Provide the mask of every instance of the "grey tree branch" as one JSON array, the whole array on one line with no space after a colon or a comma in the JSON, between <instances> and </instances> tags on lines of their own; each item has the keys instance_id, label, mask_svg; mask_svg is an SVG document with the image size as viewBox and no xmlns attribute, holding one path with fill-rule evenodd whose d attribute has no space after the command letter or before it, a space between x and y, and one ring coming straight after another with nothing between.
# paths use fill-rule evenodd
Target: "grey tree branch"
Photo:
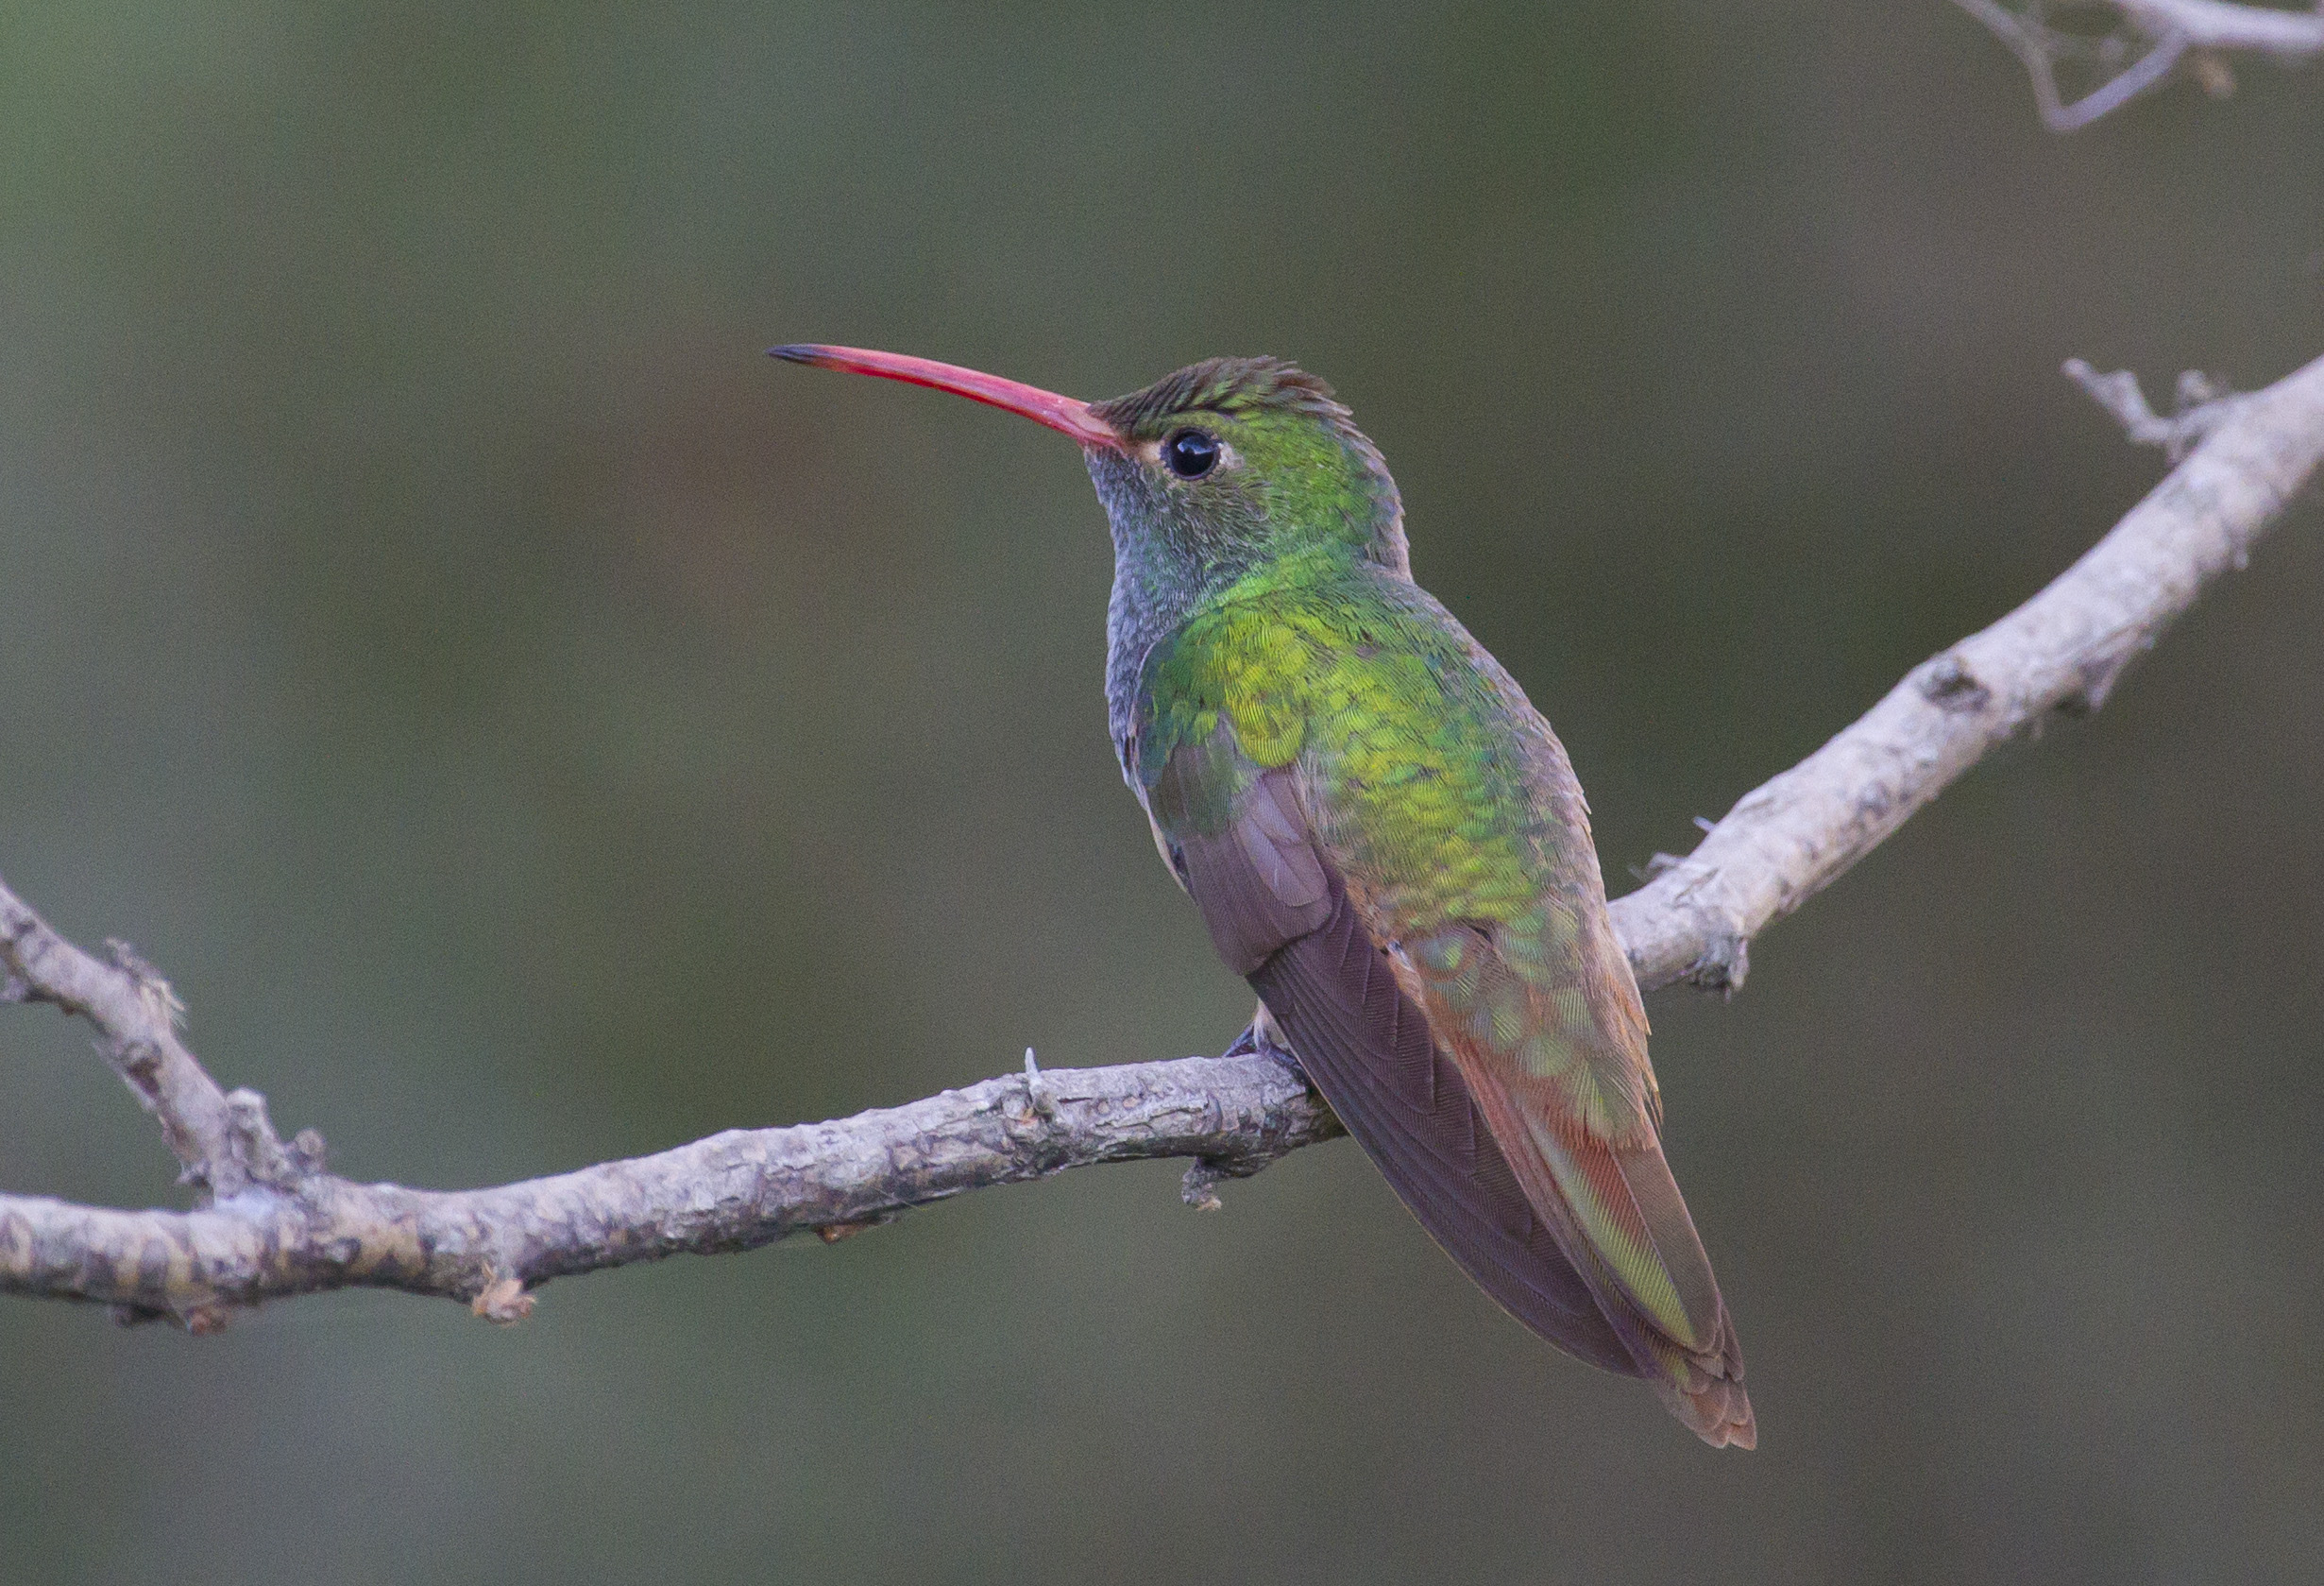
<instances>
[{"instance_id":1,"label":"grey tree branch","mask_svg":"<svg viewBox=\"0 0 2324 1586\"><path fill-rule=\"evenodd\" d=\"M2217 397L2168 422L2156 418L2127 376L2097 376L2078 359L2065 371L2103 400L2137 441L2175 449L2199 435L2192 452L2099 543L2023 606L1914 669L1872 709L1802 762L1743 797L1686 859L1662 863L1649 884L1613 903L1614 918L1643 986L1685 979L1710 989L1740 985L1749 940L1838 878L1988 752L2048 712L2096 710L2122 673L2222 571L2239 567L2324 458L2324 359L2315 361L2260 394ZM2181 392L2211 391L2197 376Z\"/></svg>"},{"instance_id":2,"label":"grey tree branch","mask_svg":"<svg viewBox=\"0 0 2324 1586\"><path fill-rule=\"evenodd\" d=\"M2258 53L2282 61L2303 60L2324 51L2324 9L2299 11L2217 0L2106 0L2122 21L2113 31L2097 40L2049 26L2046 0L2025 0L2014 8L1998 0L1954 0L1998 37L2026 65L2042 119L2052 131L2067 132L2090 124L2165 80L2182 61L2191 62L2206 89L2217 96L2232 92L2234 77L2226 59L2231 52ZM2060 62L2080 60L2107 75L2092 92L2071 105L2064 102L2056 78ZM2133 48L2144 50L2125 65Z\"/></svg>"},{"instance_id":3,"label":"grey tree branch","mask_svg":"<svg viewBox=\"0 0 2324 1586\"><path fill-rule=\"evenodd\" d=\"M95 1025L107 1058L157 1117L197 1195L195 1210L124 1211L0 1195L0 1292L108 1303L126 1318L165 1317L197 1332L221 1324L235 1307L317 1289L365 1285L466 1300L481 1316L515 1322L548 1279L670 1255L748 1250L810 1228L832 1239L965 1191L1105 1162L1191 1156L1183 1195L1192 1205L1215 1206L1214 1185L1341 1131L1291 1068L1264 1053L1081 1069L1025 1072L835 1122L722 1134L658 1154L494 1188L444 1193L351 1182L326 1172L319 1136L280 1142L255 1092L222 1093L178 1037L175 998L160 977L118 943L110 964L71 946L0 882L0 999L49 1002ZM2154 416L2131 380L2068 367L2140 440L2193 452L2095 548L2022 607L1917 668L1869 712L1800 764L1743 798L1685 860L1659 856L1655 878L1614 904L1615 922L1643 985L1740 986L1750 939L1839 876L1995 745L2048 712L2096 709L2127 664L2271 526L2324 458L2324 358L2259 393L2228 398L2182 381L2181 399L2208 398L2169 420Z\"/></svg>"},{"instance_id":4,"label":"grey tree branch","mask_svg":"<svg viewBox=\"0 0 2324 1586\"><path fill-rule=\"evenodd\" d=\"M285 1169L284 1152L265 1119L263 1099L247 1089L225 1095L178 1037L178 1018L183 1011L169 984L123 942L109 941L111 964L100 962L55 933L4 885L0 885L0 1001L41 1001L89 1019L103 1035L99 1048L121 1079L160 1121L166 1140L183 1167L182 1180L216 1195L234 1195L252 1184L279 1178Z\"/></svg>"}]
</instances>

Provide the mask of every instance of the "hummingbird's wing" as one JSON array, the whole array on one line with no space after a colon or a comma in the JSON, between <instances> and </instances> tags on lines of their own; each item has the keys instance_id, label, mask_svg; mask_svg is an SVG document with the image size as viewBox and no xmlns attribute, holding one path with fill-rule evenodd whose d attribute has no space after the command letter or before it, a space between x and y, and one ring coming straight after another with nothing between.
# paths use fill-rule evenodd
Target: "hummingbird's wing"
<instances>
[{"instance_id":1,"label":"hummingbird's wing","mask_svg":"<svg viewBox=\"0 0 2324 1586\"><path fill-rule=\"evenodd\" d=\"M1197 905L1224 959L1250 981L1316 1086L1425 1229L1492 1298L1540 1336L1592 1364L1628 1375L1639 1370L1551 1227L1538 1216L1452 1062L1432 1038L1428 1018L1401 990L1388 962L1366 933L1343 885L1313 843L1288 770L1262 771L1241 756L1224 726L1204 744L1182 744L1162 766L1146 800L1165 858Z\"/></svg>"},{"instance_id":2,"label":"hummingbird's wing","mask_svg":"<svg viewBox=\"0 0 2324 1586\"><path fill-rule=\"evenodd\" d=\"M1225 719L1205 740L1178 743L1145 792L1163 852L1201 912L1222 956L1248 979L1312 1079L1423 1226L1488 1293L1535 1332L1593 1364L1650 1380L1678 1418L1713 1444L1756 1441L1736 1340L1708 1263L1659 1149L1643 1011L1595 889L1552 886L1534 914L1504 922L1458 922L1420 940L1400 940L1386 911L1311 827L1292 767L1263 769L1245 757Z\"/></svg>"}]
</instances>

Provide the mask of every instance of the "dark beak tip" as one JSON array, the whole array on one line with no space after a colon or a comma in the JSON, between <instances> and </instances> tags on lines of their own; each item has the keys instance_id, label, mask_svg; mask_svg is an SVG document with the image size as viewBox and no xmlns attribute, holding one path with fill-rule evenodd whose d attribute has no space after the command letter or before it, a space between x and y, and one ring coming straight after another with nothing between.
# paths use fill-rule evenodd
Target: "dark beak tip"
<instances>
[{"instance_id":1,"label":"dark beak tip","mask_svg":"<svg viewBox=\"0 0 2324 1586\"><path fill-rule=\"evenodd\" d=\"M769 356L823 368L879 377L937 389L1012 412L1066 435L1083 446L1123 447L1124 439L1111 425L1094 416L1088 403L980 371L920 357L842 346L813 344L788 344L768 349Z\"/></svg>"}]
</instances>

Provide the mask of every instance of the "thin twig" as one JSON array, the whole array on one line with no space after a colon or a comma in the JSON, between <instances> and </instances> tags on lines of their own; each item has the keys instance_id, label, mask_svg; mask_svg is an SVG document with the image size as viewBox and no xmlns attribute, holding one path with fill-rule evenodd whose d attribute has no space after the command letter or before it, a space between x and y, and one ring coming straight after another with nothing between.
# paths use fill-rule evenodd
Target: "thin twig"
<instances>
[{"instance_id":1,"label":"thin twig","mask_svg":"<svg viewBox=\"0 0 2324 1586\"><path fill-rule=\"evenodd\" d=\"M1293 1148L1337 1136L1337 1122L1281 1061L1254 1054L1012 1075L835 1122L721 1134L661 1153L493 1188L450 1193L352 1183L317 1170L190 1212L127 1212L0 1195L0 1291L83 1299L208 1331L238 1305L311 1290L365 1285L464 1300L491 1320L516 1321L530 1309L529 1290L551 1278L677 1254L749 1250L812 1228L832 1238L891 1220L904 1210L977 1188L1038 1179L1071 1168L1158 1157L1194 1157L1215 1177L1247 1176Z\"/></svg>"},{"instance_id":2,"label":"thin twig","mask_svg":"<svg viewBox=\"0 0 2324 1586\"><path fill-rule=\"evenodd\" d=\"M2285 61L2303 60L2324 50L2324 10L2292 11L2217 0L2111 0L2124 23L2115 32L2099 42L2049 27L2042 0L2012 9L1997 0L1954 0L2015 53L2027 69L2041 118L2051 130L2065 133L2088 125L2163 82L2183 60L2192 59L2205 69L2198 74L2214 94L2231 91L2233 81L2224 58L2231 52L2254 52ZM2148 43L2144 53L2074 104L2063 103L2055 70L2062 59L2094 59L2106 65L2136 38Z\"/></svg>"},{"instance_id":3,"label":"thin twig","mask_svg":"<svg viewBox=\"0 0 2324 1586\"><path fill-rule=\"evenodd\" d=\"M2238 399L2214 378L2197 370L2184 371L2179 379L2175 415L2166 420L2151 409L2134 374L2127 370L2102 374L2082 359L2073 357L2062 366L2062 372L2116 419L2133 443L2160 447L2174 465L2233 412Z\"/></svg>"},{"instance_id":4,"label":"thin twig","mask_svg":"<svg viewBox=\"0 0 2324 1586\"><path fill-rule=\"evenodd\" d=\"M461 1299L497 1322L526 1315L533 1288L551 1278L670 1255L750 1249L810 1228L836 1238L954 1194L1104 1162L1192 1156L1183 1194L1193 1205L1216 1205L1215 1185L1341 1131L1294 1072L1264 1053L1064 1070L1038 1066L900 1107L827 1123L720 1134L670 1151L495 1188L447 1194L349 1182L323 1171L321 1142L310 1133L283 1148L254 1092L222 1095L178 1039L167 986L124 947L110 965L63 942L0 882L0 997L51 1002L97 1025L109 1058L158 1117L189 1172L211 1192L195 1210L127 1212L0 1195L0 1291L108 1303L127 1318L164 1316L197 1332L220 1324L235 1306L317 1289L364 1285ZM1873 709L1801 764L1745 796L1686 859L1659 857L1655 879L1614 904L1615 922L1644 986L1685 981L1728 991L1742 983L1750 940L1840 875L1995 745L2048 711L2095 709L2121 673L2219 574L2243 561L2324 458L2324 359L2259 393L2210 401L2165 422L2122 379L2072 370L2140 440L2196 449L2095 547L2024 606L1917 668ZM2212 386L2182 382L2182 398L2211 395Z\"/></svg>"},{"instance_id":5,"label":"thin twig","mask_svg":"<svg viewBox=\"0 0 2324 1586\"><path fill-rule=\"evenodd\" d=\"M42 1001L88 1018L104 1036L100 1049L116 1073L154 1116L182 1167L182 1180L209 1195L227 1196L283 1174L285 1152L266 1120L263 1099L250 1090L224 1093L180 1040L177 1027L183 1009L168 983L121 940L108 942L111 964L102 962L60 937L11 892L0 885L0 1001Z\"/></svg>"}]
</instances>

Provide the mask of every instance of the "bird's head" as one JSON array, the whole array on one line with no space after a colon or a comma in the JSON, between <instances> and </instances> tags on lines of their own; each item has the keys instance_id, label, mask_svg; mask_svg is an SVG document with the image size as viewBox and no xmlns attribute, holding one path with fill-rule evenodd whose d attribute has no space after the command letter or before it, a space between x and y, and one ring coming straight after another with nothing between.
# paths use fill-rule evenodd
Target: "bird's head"
<instances>
[{"instance_id":1,"label":"bird's head","mask_svg":"<svg viewBox=\"0 0 2324 1586\"><path fill-rule=\"evenodd\" d=\"M1369 561L1399 576L1410 576L1399 492L1379 453L1323 382L1282 361L1267 357L1213 359L1183 368L1141 390L1092 404L965 368L904 355L811 344L773 349L777 358L932 386L1021 414L1076 439L1111 521L1118 556L1194 598L1292 554Z\"/></svg>"}]
</instances>

